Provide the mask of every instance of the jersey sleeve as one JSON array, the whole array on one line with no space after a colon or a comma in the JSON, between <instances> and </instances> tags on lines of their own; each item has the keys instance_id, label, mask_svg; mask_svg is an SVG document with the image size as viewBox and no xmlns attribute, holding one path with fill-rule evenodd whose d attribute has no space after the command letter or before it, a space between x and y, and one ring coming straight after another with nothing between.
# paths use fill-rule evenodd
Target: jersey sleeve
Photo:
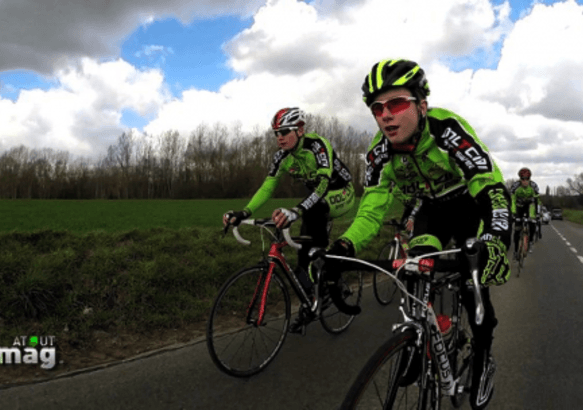
<instances>
[{"instance_id":1,"label":"jersey sleeve","mask_svg":"<svg viewBox=\"0 0 583 410\"><path fill-rule=\"evenodd\" d=\"M246 211L251 215L263 206L273 195L283 174L283 163L288 154L286 151L280 150L275 153L266 178L261 186L256 192L244 209Z\"/></svg>"},{"instance_id":2,"label":"jersey sleeve","mask_svg":"<svg viewBox=\"0 0 583 410\"><path fill-rule=\"evenodd\" d=\"M356 217L351 225L341 237L342 239L350 241L353 245L356 252L362 250L377 234L382 226L384 219L390 208L393 202L394 197L390 190L391 182L387 175L387 169L390 165L388 147L388 142L385 138L381 138L377 135L366 156L366 172L364 188L364 192L360 202Z\"/></svg>"},{"instance_id":3,"label":"jersey sleeve","mask_svg":"<svg viewBox=\"0 0 583 410\"><path fill-rule=\"evenodd\" d=\"M320 137L318 138L311 139L306 140L309 151L313 154L316 167L316 186L312 192L298 204L297 208L302 212L310 209L318 203L328 192L333 171L333 149L330 143L325 139Z\"/></svg>"},{"instance_id":4,"label":"jersey sleeve","mask_svg":"<svg viewBox=\"0 0 583 410\"><path fill-rule=\"evenodd\" d=\"M520 186L520 181L516 181L512 186L510 190L511 198L511 213L516 215L517 211L517 199L516 192L517 190Z\"/></svg>"}]
</instances>

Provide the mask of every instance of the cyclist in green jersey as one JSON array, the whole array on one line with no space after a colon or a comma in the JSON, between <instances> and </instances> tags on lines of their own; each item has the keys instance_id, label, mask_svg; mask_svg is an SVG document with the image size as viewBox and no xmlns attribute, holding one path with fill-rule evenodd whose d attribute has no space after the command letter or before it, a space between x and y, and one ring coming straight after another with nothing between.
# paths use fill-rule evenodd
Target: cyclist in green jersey
<instances>
[{"instance_id":1,"label":"cyclist in green jersey","mask_svg":"<svg viewBox=\"0 0 583 410\"><path fill-rule=\"evenodd\" d=\"M353 207L355 200L355 195L350 171L337 155L329 141L316 133L304 133L305 115L298 107L281 109L275 115L271 124L280 149L275 153L265 181L242 211L228 211L223 217L223 224L230 223L236 225L253 214L271 197L278 185L282 176L286 173L303 182L310 192L297 206L291 209L278 208L273 211L272 218L279 228L285 227L300 218L302 219L301 234L312 237L314 246L327 247L329 242L329 221L343 215ZM300 249L298 253L298 268L296 272L305 289L309 294L313 292L313 283L307 272L310 260L308 254L309 249ZM295 332L301 329L302 324L297 319L290 331Z\"/></svg>"},{"instance_id":2,"label":"cyclist in green jersey","mask_svg":"<svg viewBox=\"0 0 583 410\"><path fill-rule=\"evenodd\" d=\"M531 178L532 174L529 168L520 168L518 175L521 180L515 182L511 188L511 196L512 202L511 209L514 219L525 217L529 217L529 226L530 230L529 235L529 252L532 253L532 246L536 229L536 222L541 206L538 186ZM514 259L518 259L517 253L520 236L522 229L522 225L517 222L514 234Z\"/></svg>"},{"instance_id":3,"label":"cyclist in green jersey","mask_svg":"<svg viewBox=\"0 0 583 410\"><path fill-rule=\"evenodd\" d=\"M384 60L374 65L363 85L364 101L371 110L380 130L373 139L366 157L365 188L354 223L328 248L331 254L351 256L360 251L375 237L394 199L390 190L391 184L395 184L406 194L413 194L422 199L422 204L416 215L410 246L410 255L418 255L441 249L453 238L460 247L468 237L479 237L483 245L480 280L484 286L503 284L509 279L510 269L506 254L511 238L512 221L510 211L510 196L500 171L485 146L465 120L453 112L439 108L428 108L427 100L430 90L423 70L414 62L406 60ZM473 409L484 409L492 398L495 366L491 353L494 327L497 323L488 288L482 290L485 314L482 325L476 325L474 299L470 289L462 290L476 343L470 399Z\"/></svg>"}]
</instances>

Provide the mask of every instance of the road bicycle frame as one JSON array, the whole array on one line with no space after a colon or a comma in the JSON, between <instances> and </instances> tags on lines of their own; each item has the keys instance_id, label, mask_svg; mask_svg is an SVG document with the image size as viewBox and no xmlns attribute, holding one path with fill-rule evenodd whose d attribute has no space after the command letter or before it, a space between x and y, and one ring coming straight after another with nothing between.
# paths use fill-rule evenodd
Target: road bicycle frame
<instances>
[{"instance_id":1,"label":"road bicycle frame","mask_svg":"<svg viewBox=\"0 0 583 410\"><path fill-rule=\"evenodd\" d=\"M253 308L260 297L258 309L259 315L256 325L260 326L263 320L267 296L273 273L276 263L281 268L301 302L301 303L309 308L312 313L318 313L321 306L318 296L312 302L300 283L297 276L287 261L282 249L289 245L293 247L301 247L301 245L293 241L288 229L283 230L281 235L274 235L265 262L268 268L264 278L261 274L247 311L248 324L252 322L252 316ZM234 227L233 231L235 236L239 242L248 245L250 242L242 238L238 231L238 227ZM266 221L260 220L245 220L240 223L252 225L260 225ZM318 295L319 280L316 280L315 287L315 295Z\"/></svg>"},{"instance_id":2,"label":"road bicycle frame","mask_svg":"<svg viewBox=\"0 0 583 410\"><path fill-rule=\"evenodd\" d=\"M385 273L394 279L404 295L399 309L403 316L404 322L393 326L393 332L404 331L412 329L417 336L416 345L423 353L427 345L428 367L422 369L423 374L430 368L432 357L436 360L442 394L450 396L457 394L459 380L454 380L444 339L439 328L436 315L430 303L431 296L435 290L435 277L434 260L429 258L436 256L454 253L464 252L468 259L473 286L474 297L477 305L475 319L478 325L482 323L485 311L481 296L478 274L478 256L477 247L475 247L476 239L468 239L465 249L455 249L428 254L413 258L402 260L389 261L396 270L395 275L381 268L384 264L380 262L373 264L358 259L333 256L329 255L328 258L342 259L363 264ZM458 271L460 267L460 263L456 261L438 261L444 266L451 267L438 270L457 272L440 279L439 288L460 279L461 275ZM406 286L398 277L400 270L414 273L421 278L414 282L414 290L410 293ZM416 287L419 283L422 287ZM427 388L424 384L421 388ZM422 383L427 382L424 378Z\"/></svg>"}]
</instances>

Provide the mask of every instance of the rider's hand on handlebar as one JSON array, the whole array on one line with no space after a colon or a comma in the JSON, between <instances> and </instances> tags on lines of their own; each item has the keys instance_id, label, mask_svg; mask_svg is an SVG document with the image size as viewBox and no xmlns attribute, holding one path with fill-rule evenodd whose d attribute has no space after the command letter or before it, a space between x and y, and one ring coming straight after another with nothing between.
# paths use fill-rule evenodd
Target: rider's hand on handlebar
<instances>
[{"instance_id":1,"label":"rider's hand on handlebar","mask_svg":"<svg viewBox=\"0 0 583 410\"><path fill-rule=\"evenodd\" d=\"M481 284L485 286L497 285L501 285L507 282L510 276L510 265L506 254L507 250L506 246L498 237L488 234L480 238L483 244L480 253L480 269L482 273L480 279Z\"/></svg>"},{"instance_id":2,"label":"rider's hand on handlebar","mask_svg":"<svg viewBox=\"0 0 583 410\"><path fill-rule=\"evenodd\" d=\"M276 227L280 229L288 227L292 223L298 219L299 219L299 213L297 209L290 209L280 208L273 211L272 219L276 225Z\"/></svg>"},{"instance_id":3,"label":"rider's hand on handlebar","mask_svg":"<svg viewBox=\"0 0 583 410\"><path fill-rule=\"evenodd\" d=\"M250 215L248 212L244 211L231 211L233 210L226 212L223 216L223 224L226 228L229 224L230 225L238 226L241 222L243 220L247 219Z\"/></svg>"},{"instance_id":4,"label":"rider's hand on handlebar","mask_svg":"<svg viewBox=\"0 0 583 410\"><path fill-rule=\"evenodd\" d=\"M343 256L350 257L354 257L355 251L353 244L349 241L342 239L338 239L329 247L327 253L331 255Z\"/></svg>"}]
</instances>

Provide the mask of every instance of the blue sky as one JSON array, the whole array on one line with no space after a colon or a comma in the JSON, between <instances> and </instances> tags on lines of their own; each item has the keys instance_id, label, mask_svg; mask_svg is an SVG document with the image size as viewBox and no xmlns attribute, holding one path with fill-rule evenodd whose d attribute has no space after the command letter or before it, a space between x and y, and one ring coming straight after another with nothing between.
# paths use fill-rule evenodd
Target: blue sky
<instances>
[{"instance_id":1,"label":"blue sky","mask_svg":"<svg viewBox=\"0 0 583 410\"><path fill-rule=\"evenodd\" d=\"M122 43L120 57L138 68L157 68L163 71L169 88L173 96L179 97L184 89L194 88L218 91L221 85L234 78L234 72L226 66L227 58L221 46L251 24L253 20L231 16L225 16L202 20L195 20L185 25L175 18L169 18L141 26L128 36ZM20 90L40 89L45 90L58 86L57 82L53 79L42 76L30 70L12 70L0 73L0 83L4 85L0 90L0 96L15 101L18 97ZM141 116L131 109L127 109L123 111L122 123L128 127L135 127L140 129L147 124L150 118Z\"/></svg>"},{"instance_id":2,"label":"blue sky","mask_svg":"<svg viewBox=\"0 0 583 410\"><path fill-rule=\"evenodd\" d=\"M131 128L154 135L176 128L185 138L200 125L228 121L241 124L245 132L267 125L274 112L283 106L296 105L316 114L337 115L342 121L358 129L374 130L375 126L358 95L363 76L374 62L389 57L408 57L423 64L432 87L431 104L447 107L465 116L496 154L505 173L526 163L536 163L535 169L555 184L582 167L583 157L576 157L574 152L583 152L583 94L578 73L583 72L583 56L572 51L583 48L583 0L504 1L500 0L416 0L408 3L396 0L199 0L168 0L162 4L154 0L123 0L100 3L90 7L84 1L56 0L50 3L6 0L0 2L0 16L7 16L0 28L0 150L23 143L31 147L63 149L77 155L99 156L124 131ZM379 27L390 27L406 35L381 37Z\"/></svg>"}]
</instances>

